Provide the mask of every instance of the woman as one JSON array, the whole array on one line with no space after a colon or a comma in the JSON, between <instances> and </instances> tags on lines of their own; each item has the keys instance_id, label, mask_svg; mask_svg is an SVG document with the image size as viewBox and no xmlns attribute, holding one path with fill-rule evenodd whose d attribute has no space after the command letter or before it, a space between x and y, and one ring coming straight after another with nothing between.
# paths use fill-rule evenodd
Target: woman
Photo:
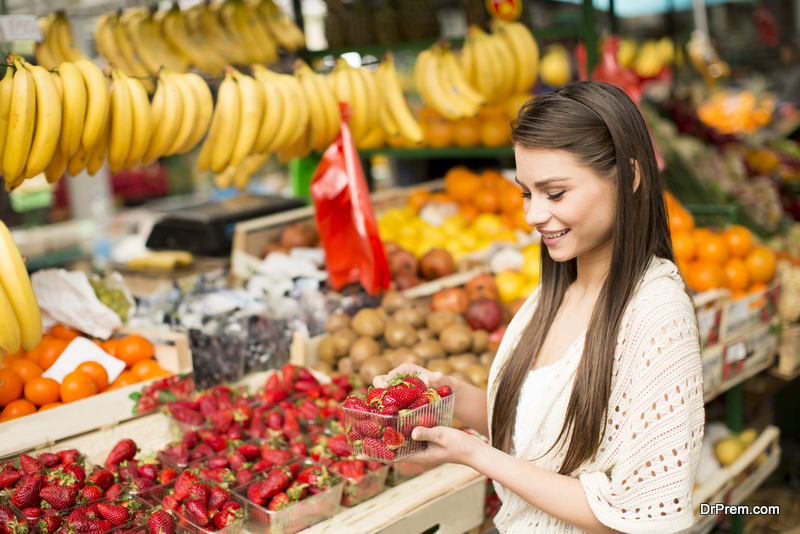
<instances>
[{"instance_id":1,"label":"woman","mask_svg":"<svg viewBox=\"0 0 800 534\"><path fill-rule=\"evenodd\" d=\"M703 435L704 413L702 370L695 310L673 256L663 191L648 130L638 109L622 90L602 82L577 82L526 103L512 124L518 183L522 190L527 223L543 234L541 283L511 322L493 364L487 392L456 379L406 364L375 380L374 385L382 388L394 374L418 372L431 385L449 384L458 394L454 416L466 425L492 437L490 446L460 431L444 427L415 429L412 438L429 442L428 448L404 460L422 464L457 463L468 465L493 480L504 504L494 522L502 533L669 533L682 531L694 522L692 490Z\"/></svg>"}]
</instances>

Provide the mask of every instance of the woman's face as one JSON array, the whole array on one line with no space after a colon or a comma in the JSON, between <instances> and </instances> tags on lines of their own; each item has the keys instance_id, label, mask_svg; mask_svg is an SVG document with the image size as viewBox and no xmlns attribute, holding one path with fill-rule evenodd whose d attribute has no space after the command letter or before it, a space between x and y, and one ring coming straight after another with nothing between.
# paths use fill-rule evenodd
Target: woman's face
<instances>
[{"instance_id":1,"label":"woman's face","mask_svg":"<svg viewBox=\"0 0 800 534\"><path fill-rule=\"evenodd\" d=\"M542 243L547 246L550 257L557 262L564 262L576 258L610 254L615 216L617 192L615 183L611 180L601 178L588 168L578 164L571 154L562 150L540 149L528 149L517 147L515 151L517 173L516 179L523 191L526 222L542 233Z\"/></svg>"}]
</instances>

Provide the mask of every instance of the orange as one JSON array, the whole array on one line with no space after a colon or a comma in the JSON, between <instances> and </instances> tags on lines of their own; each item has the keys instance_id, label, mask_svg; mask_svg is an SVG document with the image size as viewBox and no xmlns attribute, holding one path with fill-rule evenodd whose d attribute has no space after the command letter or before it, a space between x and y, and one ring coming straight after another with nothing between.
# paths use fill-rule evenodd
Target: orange
<instances>
[{"instance_id":1,"label":"orange","mask_svg":"<svg viewBox=\"0 0 800 534\"><path fill-rule=\"evenodd\" d=\"M2 356L0 356L0 369L11 368L12 364L18 359L22 358L29 362L25 357L25 353L23 349L21 349L15 354L9 354L4 351Z\"/></svg>"},{"instance_id":2,"label":"orange","mask_svg":"<svg viewBox=\"0 0 800 534\"><path fill-rule=\"evenodd\" d=\"M743 258L749 253L753 245L751 232L746 228L740 225L734 225L723 231L723 236L729 248L731 256Z\"/></svg>"},{"instance_id":3,"label":"orange","mask_svg":"<svg viewBox=\"0 0 800 534\"><path fill-rule=\"evenodd\" d=\"M117 351L119 344L120 339L110 339L100 344L104 351L111 355L116 357Z\"/></svg>"},{"instance_id":4,"label":"orange","mask_svg":"<svg viewBox=\"0 0 800 534\"><path fill-rule=\"evenodd\" d=\"M85 372L90 375L97 388L97 391L101 391L108 386L108 375L106 370L100 363L93 361L82 362L76 369Z\"/></svg>"},{"instance_id":5,"label":"orange","mask_svg":"<svg viewBox=\"0 0 800 534\"><path fill-rule=\"evenodd\" d=\"M716 263L696 262L691 266L691 285L696 291L701 292L716 288L722 287L725 280L725 274L721 265Z\"/></svg>"},{"instance_id":6,"label":"orange","mask_svg":"<svg viewBox=\"0 0 800 534\"><path fill-rule=\"evenodd\" d=\"M136 362L131 368L131 372L137 376L142 379L151 372L159 368L158 362L153 359L147 359Z\"/></svg>"},{"instance_id":7,"label":"orange","mask_svg":"<svg viewBox=\"0 0 800 534\"><path fill-rule=\"evenodd\" d=\"M451 203L455 200L449 194L442 192L438 192L431 195L431 201L439 202L444 203Z\"/></svg>"},{"instance_id":8,"label":"orange","mask_svg":"<svg viewBox=\"0 0 800 534\"><path fill-rule=\"evenodd\" d=\"M766 284L765 284L761 282L755 282L748 288L747 292L750 293L755 293L760 292L766 289Z\"/></svg>"},{"instance_id":9,"label":"orange","mask_svg":"<svg viewBox=\"0 0 800 534\"><path fill-rule=\"evenodd\" d=\"M121 373L114 382L107 387L104 391L116 389L140 382L139 377L134 374L130 371L125 370Z\"/></svg>"},{"instance_id":10,"label":"orange","mask_svg":"<svg viewBox=\"0 0 800 534\"><path fill-rule=\"evenodd\" d=\"M469 202L481 188L481 182L478 176L468 169L461 166L450 168L445 175L445 189L448 195L460 203Z\"/></svg>"},{"instance_id":11,"label":"orange","mask_svg":"<svg viewBox=\"0 0 800 534\"><path fill-rule=\"evenodd\" d=\"M46 342L54 338L53 334L44 334L41 339L38 345L31 351L24 356L35 363L39 364L39 360L42 347L46 344Z\"/></svg>"},{"instance_id":12,"label":"orange","mask_svg":"<svg viewBox=\"0 0 800 534\"><path fill-rule=\"evenodd\" d=\"M5 406L0 415L4 419L13 419L25 416L36 412L36 408L30 401L23 399L18 399Z\"/></svg>"},{"instance_id":13,"label":"orange","mask_svg":"<svg viewBox=\"0 0 800 534\"><path fill-rule=\"evenodd\" d=\"M459 213L464 220L467 225L471 225L474 220L480 213L474 205L465 203L461 205Z\"/></svg>"},{"instance_id":14,"label":"orange","mask_svg":"<svg viewBox=\"0 0 800 534\"><path fill-rule=\"evenodd\" d=\"M472 147L480 145L480 121L473 118L465 118L455 122L453 126L453 143L459 147Z\"/></svg>"},{"instance_id":15,"label":"orange","mask_svg":"<svg viewBox=\"0 0 800 534\"><path fill-rule=\"evenodd\" d=\"M747 290L733 290L732 294L732 298L733 300L737 300L747 294Z\"/></svg>"},{"instance_id":16,"label":"orange","mask_svg":"<svg viewBox=\"0 0 800 534\"><path fill-rule=\"evenodd\" d=\"M150 380L164 376L168 376L174 373L160 367L160 366L153 369L147 374L143 378L143 380Z\"/></svg>"},{"instance_id":17,"label":"orange","mask_svg":"<svg viewBox=\"0 0 800 534\"><path fill-rule=\"evenodd\" d=\"M61 384L60 389L61 398L62 402L67 403L72 402L95 395L97 392L97 388L90 374L83 371L75 370L65 376Z\"/></svg>"},{"instance_id":18,"label":"orange","mask_svg":"<svg viewBox=\"0 0 800 534\"><path fill-rule=\"evenodd\" d=\"M59 357L64 350L68 346L69 342L63 339L53 337L45 341L43 340L39 354L39 359L38 363L42 370L44 371L48 370Z\"/></svg>"},{"instance_id":19,"label":"orange","mask_svg":"<svg viewBox=\"0 0 800 534\"><path fill-rule=\"evenodd\" d=\"M701 239L699 243L696 247L696 256L699 261L715 263L723 266L728 260L730 256L726 241L720 235L712 234Z\"/></svg>"},{"instance_id":20,"label":"orange","mask_svg":"<svg viewBox=\"0 0 800 534\"><path fill-rule=\"evenodd\" d=\"M691 232L694 228L694 221L692 216L688 211L681 207L681 208L669 211L669 219L670 229L672 233Z\"/></svg>"},{"instance_id":21,"label":"orange","mask_svg":"<svg viewBox=\"0 0 800 534\"><path fill-rule=\"evenodd\" d=\"M493 147L510 145L511 141L508 121L507 118L494 118L484 121L480 128L480 135L481 143L485 146Z\"/></svg>"},{"instance_id":22,"label":"orange","mask_svg":"<svg viewBox=\"0 0 800 534\"><path fill-rule=\"evenodd\" d=\"M674 254L677 260L682 261L690 261L694 258L695 252L695 243L692 235L688 232L672 233L672 245Z\"/></svg>"},{"instance_id":23,"label":"orange","mask_svg":"<svg viewBox=\"0 0 800 534\"><path fill-rule=\"evenodd\" d=\"M489 169L483 171L480 176L484 188L495 189L501 184L506 181L505 179L499 171L493 169Z\"/></svg>"},{"instance_id":24,"label":"orange","mask_svg":"<svg viewBox=\"0 0 800 534\"><path fill-rule=\"evenodd\" d=\"M76 338L81 336L81 332L76 330L65 327L61 325L56 325L53 329L52 334L56 337L70 341Z\"/></svg>"},{"instance_id":25,"label":"orange","mask_svg":"<svg viewBox=\"0 0 800 534\"><path fill-rule=\"evenodd\" d=\"M514 226L519 229L530 232L534 228L527 224L526 218L526 214L524 210L520 209L512 214L512 218L514 222Z\"/></svg>"},{"instance_id":26,"label":"orange","mask_svg":"<svg viewBox=\"0 0 800 534\"><path fill-rule=\"evenodd\" d=\"M746 256L745 261L752 281L766 284L772 281L776 268L776 259L773 252L761 246L756 246Z\"/></svg>"},{"instance_id":27,"label":"orange","mask_svg":"<svg viewBox=\"0 0 800 534\"><path fill-rule=\"evenodd\" d=\"M408 206L411 207L417 211L419 211L425 203L427 203L430 199L431 194L427 191L423 190L418 190L413 192L409 195L408 202Z\"/></svg>"},{"instance_id":28,"label":"orange","mask_svg":"<svg viewBox=\"0 0 800 534\"><path fill-rule=\"evenodd\" d=\"M512 214L520 211L524 211L524 200L520 189L506 182L509 185L505 185L498 188L500 193L500 208L503 213Z\"/></svg>"},{"instance_id":29,"label":"orange","mask_svg":"<svg viewBox=\"0 0 800 534\"><path fill-rule=\"evenodd\" d=\"M511 215L506 213L502 213L499 218L502 226L506 229L514 229L514 221Z\"/></svg>"},{"instance_id":30,"label":"orange","mask_svg":"<svg viewBox=\"0 0 800 534\"><path fill-rule=\"evenodd\" d=\"M26 399L37 406L41 406L60 401L60 385L54 379L42 377L38 377L27 383L24 388L24 395Z\"/></svg>"},{"instance_id":31,"label":"orange","mask_svg":"<svg viewBox=\"0 0 800 534\"><path fill-rule=\"evenodd\" d=\"M3 407L21 397L24 384L22 380L16 372L10 369L0 369L0 407Z\"/></svg>"},{"instance_id":32,"label":"orange","mask_svg":"<svg viewBox=\"0 0 800 534\"><path fill-rule=\"evenodd\" d=\"M492 105L486 105L480 108L479 113L479 117L483 119L501 119L507 122L508 120L508 115L506 109L506 105L500 104L494 104Z\"/></svg>"},{"instance_id":33,"label":"orange","mask_svg":"<svg viewBox=\"0 0 800 534\"><path fill-rule=\"evenodd\" d=\"M673 212L679 209L684 209L680 202L668 191L665 191L664 193L668 214Z\"/></svg>"},{"instance_id":34,"label":"orange","mask_svg":"<svg viewBox=\"0 0 800 534\"><path fill-rule=\"evenodd\" d=\"M39 407L38 412L46 411L47 410L58 407L63 405L63 403L59 401L60 402L54 402L43 405Z\"/></svg>"},{"instance_id":35,"label":"orange","mask_svg":"<svg viewBox=\"0 0 800 534\"><path fill-rule=\"evenodd\" d=\"M430 122L422 124L425 144L433 148L442 148L452 146L453 142L453 124L445 120L435 120Z\"/></svg>"},{"instance_id":36,"label":"orange","mask_svg":"<svg viewBox=\"0 0 800 534\"><path fill-rule=\"evenodd\" d=\"M40 376L44 371L35 363L25 358L20 358L12 363L11 367L19 376L22 380L25 385L31 380Z\"/></svg>"},{"instance_id":37,"label":"orange","mask_svg":"<svg viewBox=\"0 0 800 534\"><path fill-rule=\"evenodd\" d=\"M125 362L128 368L138 361L153 357L153 346L148 340L141 336L137 335L130 335L119 340L116 357Z\"/></svg>"},{"instance_id":38,"label":"orange","mask_svg":"<svg viewBox=\"0 0 800 534\"><path fill-rule=\"evenodd\" d=\"M482 189L474 196L473 203L480 212L487 213L496 213L499 211L500 203L500 199L498 193L492 189Z\"/></svg>"},{"instance_id":39,"label":"orange","mask_svg":"<svg viewBox=\"0 0 800 534\"><path fill-rule=\"evenodd\" d=\"M691 231L691 234L694 240L695 244L695 252L702 239L711 235L713 235L709 229L701 227L702 228L696 228Z\"/></svg>"},{"instance_id":40,"label":"orange","mask_svg":"<svg viewBox=\"0 0 800 534\"><path fill-rule=\"evenodd\" d=\"M740 258L732 258L724 265L725 281L725 287L734 291L738 290L743 291L749 286L750 282L748 269L744 261Z\"/></svg>"}]
</instances>

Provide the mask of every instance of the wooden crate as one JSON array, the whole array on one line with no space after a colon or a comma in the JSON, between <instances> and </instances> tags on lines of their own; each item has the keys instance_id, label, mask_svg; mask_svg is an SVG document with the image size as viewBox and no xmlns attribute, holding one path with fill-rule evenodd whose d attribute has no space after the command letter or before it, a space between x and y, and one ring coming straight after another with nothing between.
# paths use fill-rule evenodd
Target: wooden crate
<instances>
[{"instance_id":1,"label":"wooden crate","mask_svg":"<svg viewBox=\"0 0 800 534\"><path fill-rule=\"evenodd\" d=\"M776 279L762 291L726 302L723 306L722 319L720 330L720 340L726 342L750 331L757 325L770 322L778 313L778 303L781 287L780 279Z\"/></svg>"},{"instance_id":2,"label":"wooden crate","mask_svg":"<svg viewBox=\"0 0 800 534\"><path fill-rule=\"evenodd\" d=\"M779 376L793 376L800 367L800 324L791 325L784 323L781 342L778 349L779 356L778 360L777 371Z\"/></svg>"},{"instance_id":3,"label":"wooden crate","mask_svg":"<svg viewBox=\"0 0 800 534\"><path fill-rule=\"evenodd\" d=\"M243 222L236 225L234 231L231 259L231 277L234 284L240 284L249 279L261 263L261 252L268 243L279 238L283 230L292 223L303 222L314 223L314 206L308 206ZM443 180L434 180L417 186L405 188L394 188L373 193L370 197L377 217L381 211L393 207L400 207L405 206L411 193L421 189L431 191L442 190L444 186Z\"/></svg>"},{"instance_id":4,"label":"wooden crate","mask_svg":"<svg viewBox=\"0 0 800 534\"><path fill-rule=\"evenodd\" d=\"M717 343L713 345L704 347L702 350L703 376L704 395L710 395L722 384L723 358L723 346Z\"/></svg>"},{"instance_id":5,"label":"wooden crate","mask_svg":"<svg viewBox=\"0 0 800 534\"><path fill-rule=\"evenodd\" d=\"M701 348L716 344L720 339L720 331L722 326L723 312L726 305L730 302L732 293L726 289L714 289L699 294L694 299L694 303L697 311L699 330L700 328L700 342Z\"/></svg>"},{"instance_id":6,"label":"wooden crate","mask_svg":"<svg viewBox=\"0 0 800 534\"><path fill-rule=\"evenodd\" d=\"M46 446L69 437L115 425L120 422L136 417L132 410L136 404L129 396L158 379L135 384L103 393L50 410L30 415L0 424L0 457L12 455L34 447ZM192 372L191 354L186 334L164 331L123 328L115 332L117 337L132 334L143 335L154 344L155 357L161 367L174 373Z\"/></svg>"},{"instance_id":7,"label":"wooden crate","mask_svg":"<svg viewBox=\"0 0 800 534\"><path fill-rule=\"evenodd\" d=\"M756 325L740 336L723 344L723 357L722 380L727 381L763 365L764 362L776 355L778 344L778 339L774 330L778 324L779 318L769 323Z\"/></svg>"}]
</instances>

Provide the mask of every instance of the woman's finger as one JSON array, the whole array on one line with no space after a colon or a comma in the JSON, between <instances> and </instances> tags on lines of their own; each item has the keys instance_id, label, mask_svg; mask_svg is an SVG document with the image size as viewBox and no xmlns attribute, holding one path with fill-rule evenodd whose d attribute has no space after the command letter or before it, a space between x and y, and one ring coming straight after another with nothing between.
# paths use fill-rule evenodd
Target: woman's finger
<instances>
[{"instance_id":1,"label":"woman's finger","mask_svg":"<svg viewBox=\"0 0 800 534\"><path fill-rule=\"evenodd\" d=\"M442 373L437 371L430 374L428 378L429 385L435 387L440 386L444 376Z\"/></svg>"}]
</instances>

